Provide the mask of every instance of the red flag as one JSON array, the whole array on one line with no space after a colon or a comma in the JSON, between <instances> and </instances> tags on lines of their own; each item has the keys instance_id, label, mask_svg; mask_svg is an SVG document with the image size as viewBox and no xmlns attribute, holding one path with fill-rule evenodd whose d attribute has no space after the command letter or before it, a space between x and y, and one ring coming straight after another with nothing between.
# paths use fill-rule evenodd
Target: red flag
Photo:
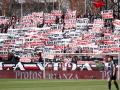
<instances>
[{"instance_id":1,"label":"red flag","mask_svg":"<svg viewBox=\"0 0 120 90\"><path fill-rule=\"evenodd\" d=\"M105 5L105 2L102 1L98 1L94 3L95 7L98 8L99 8Z\"/></svg>"}]
</instances>

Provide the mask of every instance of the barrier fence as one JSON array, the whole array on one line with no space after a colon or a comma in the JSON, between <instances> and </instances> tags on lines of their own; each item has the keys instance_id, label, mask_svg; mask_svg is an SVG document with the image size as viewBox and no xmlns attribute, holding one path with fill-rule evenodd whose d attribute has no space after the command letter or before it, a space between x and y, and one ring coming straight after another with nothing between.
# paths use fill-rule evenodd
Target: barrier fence
<instances>
[{"instance_id":1,"label":"barrier fence","mask_svg":"<svg viewBox=\"0 0 120 90\"><path fill-rule=\"evenodd\" d=\"M117 69L117 72L118 80L120 80L120 55L119 53L109 54L104 53L100 54L92 53L86 53L82 54L78 53L54 53L50 54L47 53L43 55L44 62L28 63L23 63L19 62L15 64L9 63L0 62L0 78L8 78L25 79L107 79L107 73L104 69L106 64L106 56L109 55L113 56L113 60L116 65Z\"/></svg>"},{"instance_id":2,"label":"barrier fence","mask_svg":"<svg viewBox=\"0 0 120 90\"><path fill-rule=\"evenodd\" d=\"M45 67L45 65L47 57L51 56L52 54L52 57L58 56L59 57L64 61L62 62L65 62L64 66L65 65L68 65L68 67L70 63L71 64L72 61L69 61L70 58L72 57L76 57L78 58L76 62L79 67L79 64L79 63L82 64L80 67L83 67L79 69L81 70L85 69L89 70L86 72L90 73L88 72L94 72L91 70L94 70L96 66L96 68L99 68L99 73L101 73L101 79L105 79L107 78L107 74L106 71L102 70L102 67L99 66L97 67L97 63L101 64L100 63L105 65L107 57L106 56L108 55L113 56L113 60L116 65L117 69L117 79L120 80L120 53L99 53L101 54L97 53L51 53L51 54L49 53L45 53L44 56L44 69ZM45 80L46 76L46 70L45 68L43 71L43 77ZM86 61L82 61L83 57L85 60ZM94 63L93 64L92 59L94 59ZM75 65L73 65L72 64L72 68L76 68L74 67L73 66ZM92 73L93 75L94 78L95 73ZM80 71L81 73L84 71ZM67 61L66 59L67 59L69 60ZM77 70L77 69L78 68L74 69ZM69 64L65 64L67 63L68 63ZM74 61L73 63L75 63ZM105 68L104 66L103 68Z\"/></svg>"}]
</instances>

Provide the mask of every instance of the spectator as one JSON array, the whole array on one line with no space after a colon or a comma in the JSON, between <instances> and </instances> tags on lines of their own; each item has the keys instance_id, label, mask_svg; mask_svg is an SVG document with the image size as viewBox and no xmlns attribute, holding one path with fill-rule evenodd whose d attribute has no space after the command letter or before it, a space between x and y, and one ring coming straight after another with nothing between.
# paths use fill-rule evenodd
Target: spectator
<instances>
[{"instance_id":1,"label":"spectator","mask_svg":"<svg viewBox=\"0 0 120 90\"><path fill-rule=\"evenodd\" d=\"M38 60L39 62L43 62L42 53L40 51L38 54L39 59Z\"/></svg>"}]
</instances>

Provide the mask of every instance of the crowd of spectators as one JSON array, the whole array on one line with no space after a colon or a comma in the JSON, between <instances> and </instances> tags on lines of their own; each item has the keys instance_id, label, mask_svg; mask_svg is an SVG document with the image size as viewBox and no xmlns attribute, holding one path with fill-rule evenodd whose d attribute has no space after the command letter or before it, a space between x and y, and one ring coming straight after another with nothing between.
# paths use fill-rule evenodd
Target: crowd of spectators
<instances>
[{"instance_id":1,"label":"crowd of spectators","mask_svg":"<svg viewBox=\"0 0 120 90\"><path fill-rule=\"evenodd\" d=\"M34 27L35 28L41 28L50 27L46 34L45 31L43 31L45 34L43 34L42 39L47 39L47 41L44 40L42 43L43 43L42 49L46 48L46 46L53 46L52 50L57 50L61 53L97 53L97 52L102 53L106 52L108 53L115 52L113 51L117 52L117 49L116 51L109 48L110 49L105 50L101 50L100 45L107 45L106 47L110 45L109 42L110 40L115 46L115 44L119 44L115 42L115 34L118 33L119 33L119 31L115 31L114 27L113 29L113 24L110 24L113 22L108 22L105 19L103 22L103 26L97 27L95 27L96 22L94 21L97 20L103 20L101 15L90 15L76 16L76 12L74 11L69 10L65 13L60 12L62 11L57 10L55 11L50 12L52 13L37 12L39 13L34 12L31 14L26 15L28 16L24 16L18 20L16 16L14 16L8 19L1 19L0 22L0 32L3 33L8 33L9 35L8 31L14 29L19 29L20 32L22 29ZM59 54L58 56L53 56L52 61L60 61L67 62L65 61L75 62L75 63L79 60L90 60L89 54L88 56L82 56L82 58L79 57L74 55L74 56L69 55L61 58L59 58ZM67 39L67 40L70 39L69 43L63 45L59 45L57 40L55 40L56 38L52 38L50 35L54 35L54 37L56 33L55 32L57 31L58 35L61 31L62 33L62 37L63 38L55 36L58 38L56 39L60 39L61 41ZM10 57L8 54L8 61L13 61L11 62L17 61L15 62L22 61L21 58L23 56L16 56L15 53L11 52ZM41 56L37 55L39 54L35 54L30 58L30 62L42 61L41 60ZM26 47L22 47L28 44L29 44L30 48L32 48L32 46L34 51L36 46L37 48L39 45L34 46L34 47L28 42L25 42L21 45L18 46L23 49ZM21 38L25 39L26 33L27 32L23 33L22 32L23 36L21 36L21 33L14 34L20 36L15 39L15 41L16 41ZM57 26L61 25L64 27L60 27L60 29L57 30L51 27L55 24ZM36 29L34 31L38 33L35 36L39 35L37 39L41 39L40 37L41 33L39 34ZM83 18L83 22L76 22L80 19L82 21ZM74 36L69 33L73 33L77 36ZM84 26L81 28L77 28L82 25ZM85 19L87 23L84 23L84 19ZM53 44L49 44L50 42L54 42ZM47 60L49 61L50 59L48 58ZM41 52L44 53L44 50ZM77 27L77 23L79 24ZM32 37L29 39L33 39ZM92 24L92 26L89 25ZM116 39L119 40L119 38ZM14 42L15 44L17 43L15 42ZM11 45L10 42L9 45ZM57 48L54 47L56 46Z\"/></svg>"}]
</instances>

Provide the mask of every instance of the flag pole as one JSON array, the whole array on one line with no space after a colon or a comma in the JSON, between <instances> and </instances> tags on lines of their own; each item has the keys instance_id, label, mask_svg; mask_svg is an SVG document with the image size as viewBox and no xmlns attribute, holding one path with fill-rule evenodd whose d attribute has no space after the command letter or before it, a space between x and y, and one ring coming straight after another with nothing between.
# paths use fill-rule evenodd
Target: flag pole
<instances>
[{"instance_id":1,"label":"flag pole","mask_svg":"<svg viewBox=\"0 0 120 90\"><path fill-rule=\"evenodd\" d=\"M85 15L86 13L87 4L86 6L87 3L87 0L85 0Z\"/></svg>"},{"instance_id":2,"label":"flag pole","mask_svg":"<svg viewBox=\"0 0 120 90\"><path fill-rule=\"evenodd\" d=\"M21 19L23 15L23 4L21 2Z\"/></svg>"}]
</instances>

